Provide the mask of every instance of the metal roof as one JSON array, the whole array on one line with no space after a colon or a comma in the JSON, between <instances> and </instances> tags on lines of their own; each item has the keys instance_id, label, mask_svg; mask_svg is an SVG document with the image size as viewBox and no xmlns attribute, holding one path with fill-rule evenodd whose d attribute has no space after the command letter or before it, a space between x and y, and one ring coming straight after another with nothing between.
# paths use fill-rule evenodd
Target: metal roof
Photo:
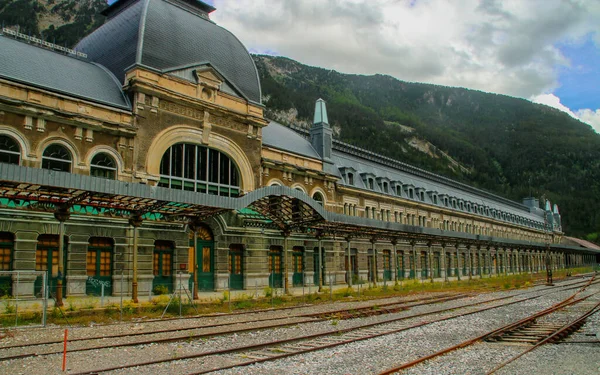
<instances>
[{"instance_id":1,"label":"metal roof","mask_svg":"<svg viewBox=\"0 0 600 375\"><path fill-rule=\"evenodd\" d=\"M259 225L264 224L281 229L336 236L390 240L411 240L424 242L488 246L533 248L542 249L548 246L557 250L569 249L589 253L593 251L570 246L548 244L477 235L409 225L351 216L326 211L319 203L300 191L282 186L263 187L238 198L225 197L105 179L94 177L0 163L0 207L52 212L66 206L73 213L84 215L98 215L110 217L129 217L140 214L144 219L169 222L185 222L192 218L204 218L228 211L238 210L251 221L255 218ZM249 214L245 207L249 207L261 215Z\"/></svg>"},{"instance_id":2,"label":"metal roof","mask_svg":"<svg viewBox=\"0 0 600 375\"><path fill-rule=\"evenodd\" d=\"M263 141L263 145L264 145L286 151L303 156L321 160L321 157L313 147L309 141L296 132L285 126L274 121L270 121L269 125L262 129Z\"/></svg>"},{"instance_id":3,"label":"metal roof","mask_svg":"<svg viewBox=\"0 0 600 375\"><path fill-rule=\"evenodd\" d=\"M126 110L131 110L131 105L122 90L121 84L108 70L96 64L13 39L7 36L0 36L0 77L13 81L55 92Z\"/></svg>"},{"instance_id":4,"label":"metal roof","mask_svg":"<svg viewBox=\"0 0 600 375\"><path fill-rule=\"evenodd\" d=\"M115 74L119 80L124 81L125 71L136 64L162 71L171 68L208 62L219 70L226 80L242 92L250 101L261 103L261 90L257 71L251 56L243 45L232 33L176 2L170 2L163 0L140 0L119 3L119 12L111 17L105 24L81 41L76 48L88 54L88 58L105 66Z\"/></svg>"}]
</instances>

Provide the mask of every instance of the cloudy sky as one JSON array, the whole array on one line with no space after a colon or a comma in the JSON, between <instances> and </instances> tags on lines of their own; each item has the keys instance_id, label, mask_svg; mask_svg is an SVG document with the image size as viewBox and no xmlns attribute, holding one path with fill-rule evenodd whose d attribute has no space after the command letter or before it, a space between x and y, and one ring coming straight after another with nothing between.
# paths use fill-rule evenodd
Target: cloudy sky
<instances>
[{"instance_id":1,"label":"cloudy sky","mask_svg":"<svg viewBox=\"0 0 600 375\"><path fill-rule=\"evenodd\" d=\"M214 21L233 32L251 52L286 56L304 63L348 73L373 74L377 73L388 74L402 80L464 87L525 98L559 108L591 125L600 133L600 0L305 0L207 0L218 9L210 15Z\"/></svg>"}]
</instances>

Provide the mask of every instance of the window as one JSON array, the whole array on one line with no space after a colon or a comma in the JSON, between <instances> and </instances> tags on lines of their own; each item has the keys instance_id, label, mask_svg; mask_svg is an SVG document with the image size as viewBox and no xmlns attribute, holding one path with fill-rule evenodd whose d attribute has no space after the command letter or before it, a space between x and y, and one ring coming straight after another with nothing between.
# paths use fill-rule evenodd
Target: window
<instances>
[{"instance_id":1,"label":"window","mask_svg":"<svg viewBox=\"0 0 600 375\"><path fill-rule=\"evenodd\" d=\"M324 198L322 194L319 192L315 192L312 197L315 201L316 201L322 206L324 202Z\"/></svg>"},{"instance_id":2,"label":"window","mask_svg":"<svg viewBox=\"0 0 600 375\"><path fill-rule=\"evenodd\" d=\"M414 199L414 196L413 189L409 189L409 195L410 199Z\"/></svg>"},{"instance_id":3,"label":"window","mask_svg":"<svg viewBox=\"0 0 600 375\"><path fill-rule=\"evenodd\" d=\"M436 195L433 195L433 202L436 206L438 204L438 200Z\"/></svg>"},{"instance_id":4,"label":"window","mask_svg":"<svg viewBox=\"0 0 600 375\"><path fill-rule=\"evenodd\" d=\"M347 176L347 181L349 185L354 185L354 177L353 173L348 173Z\"/></svg>"},{"instance_id":5,"label":"window","mask_svg":"<svg viewBox=\"0 0 600 375\"><path fill-rule=\"evenodd\" d=\"M374 188L374 182L373 178L369 178L368 181L368 185L369 189L373 190Z\"/></svg>"},{"instance_id":6,"label":"window","mask_svg":"<svg viewBox=\"0 0 600 375\"><path fill-rule=\"evenodd\" d=\"M173 244L169 241L162 241L158 240L155 241L153 258L153 272L154 276L159 276L163 277L172 275L173 266L172 262L173 256Z\"/></svg>"},{"instance_id":7,"label":"window","mask_svg":"<svg viewBox=\"0 0 600 375\"><path fill-rule=\"evenodd\" d=\"M115 161L111 156L105 153L97 153L92 159L90 167L90 172L91 176L100 177L110 179L115 179L117 170Z\"/></svg>"},{"instance_id":8,"label":"window","mask_svg":"<svg viewBox=\"0 0 600 375\"><path fill-rule=\"evenodd\" d=\"M387 194L388 192L389 194L388 183L384 181L383 184L383 192Z\"/></svg>"},{"instance_id":9,"label":"window","mask_svg":"<svg viewBox=\"0 0 600 375\"><path fill-rule=\"evenodd\" d=\"M71 171L72 157L68 150L64 146L57 144L52 144L45 149L43 153L42 160L42 168L51 170L69 172Z\"/></svg>"},{"instance_id":10,"label":"window","mask_svg":"<svg viewBox=\"0 0 600 375\"><path fill-rule=\"evenodd\" d=\"M4 135L0 135L0 162L4 163L13 164L20 164L20 148L16 141L9 137Z\"/></svg>"},{"instance_id":11,"label":"window","mask_svg":"<svg viewBox=\"0 0 600 375\"><path fill-rule=\"evenodd\" d=\"M159 186L175 189L199 192L215 195L236 197L240 194L239 181L239 173L236 165L228 156L218 151L201 146L190 144L175 144L166 151L162 158L160 168L160 179Z\"/></svg>"},{"instance_id":12,"label":"window","mask_svg":"<svg viewBox=\"0 0 600 375\"><path fill-rule=\"evenodd\" d=\"M12 252L14 245L14 236L10 233L2 232L0 235L0 271L10 271L12 268L11 264L12 260Z\"/></svg>"},{"instance_id":13,"label":"window","mask_svg":"<svg viewBox=\"0 0 600 375\"><path fill-rule=\"evenodd\" d=\"M396 193L398 196L402 196L402 186L400 185L396 185Z\"/></svg>"},{"instance_id":14,"label":"window","mask_svg":"<svg viewBox=\"0 0 600 375\"><path fill-rule=\"evenodd\" d=\"M425 201L425 196L424 192L420 192L420 199L421 201Z\"/></svg>"},{"instance_id":15,"label":"window","mask_svg":"<svg viewBox=\"0 0 600 375\"><path fill-rule=\"evenodd\" d=\"M229 274L242 275L242 263L243 245L236 244L232 244L229 249L230 253L229 260Z\"/></svg>"},{"instance_id":16,"label":"window","mask_svg":"<svg viewBox=\"0 0 600 375\"><path fill-rule=\"evenodd\" d=\"M112 240L109 238L91 237L89 241L87 256L87 275L92 277L97 276L111 276L111 264L113 244Z\"/></svg>"}]
</instances>

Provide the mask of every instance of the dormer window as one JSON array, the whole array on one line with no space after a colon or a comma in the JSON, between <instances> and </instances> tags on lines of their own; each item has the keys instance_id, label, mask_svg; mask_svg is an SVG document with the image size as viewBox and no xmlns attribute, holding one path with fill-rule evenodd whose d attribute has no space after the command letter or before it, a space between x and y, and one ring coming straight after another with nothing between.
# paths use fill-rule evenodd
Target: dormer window
<instances>
[{"instance_id":1,"label":"dormer window","mask_svg":"<svg viewBox=\"0 0 600 375\"><path fill-rule=\"evenodd\" d=\"M353 173L348 173L347 176L347 183L350 185L354 185L354 177Z\"/></svg>"},{"instance_id":2,"label":"dormer window","mask_svg":"<svg viewBox=\"0 0 600 375\"><path fill-rule=\"evenodd\" d=\"M436 206L438 204L438 200L436 195L433 195L433 202Z\"/></svg>"},{"instance_id":3,"label":"dormer window","mask_svg":"<svg viewBox=\"0 0 600 375\"><path fill-rule=\"evenodd\" d=\"M409 193L409 197L410 199L414 199L414 193L413 189L409 189L408 191Z\"/></svg>"},{"instance_id":4,"label":"dormer window","mask_svg":"<svg viewBox=\"0 0 600 375\"><path fill-rule=\"evenodd\" d=\"M452 208L455 209L457 208L456 201L454 198L452 201Z\"/></svg>"},{"instance_id":5,"label":"dormer window","mask_svg":"<svg viewBox=\"0 0 600 375\"><path fill-rule=\"evenodd\" d=\"M389 194L388 182L386 182L384 181L382 185L383 191L383 192L387 194L388 192Z\"/></svg>"},{"instance_id":6,"label":"dormer window","mask_svg":"<svg viewBox=\"0 0 600 375\"><path fill-rule=\"evenodd\" d=\"M368 181L368 185L369 189L374 190L374 180L373 178L369 178Z\"/></svg>"},{"instance_id":7,"label":"dormer window","mask_svg":"<svg viewBox=\"0 0 600 375\"><path fill-rule=\"evenodd\" d=\"M449 206L449 202L448 198L444 198L444 204L447 208Z\"/></svg>"}]
</instances>

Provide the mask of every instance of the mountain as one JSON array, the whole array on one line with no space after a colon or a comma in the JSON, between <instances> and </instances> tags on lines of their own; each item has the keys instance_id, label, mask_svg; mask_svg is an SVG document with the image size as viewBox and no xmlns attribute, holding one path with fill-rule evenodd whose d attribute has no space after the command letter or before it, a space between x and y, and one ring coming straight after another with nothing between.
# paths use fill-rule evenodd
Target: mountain
<instances>
[{"instance_id":1,"label":"mountain","mask_svg":"<svg viewBox=\"0 0 600 375\"><path fill-rule=\"evenodd\" d=\"M461 181L518 201L530 195L548 199L558 204L564 219L563 226L568 234L581 236L600 231L600 136L589 126L556 109L513 97L460 88L405 82L383 75L370 76L346 74L320 68L307 66L287 58L258 55L254 57L262 84L262 90L269 118L305 127L311 120L315 98L321 97L327 102L329 117L337 137L341 140Z\"/></svg>"},{"instance_id":2,"label":"mountain","mask_svg":"<svg viewBox=\"0 0 600 375\"><path fill-rule=\"evenodd\" d=\"M72 47L83 37L91 32L104 23L105 17L99 13L107 7L107 0L0 0L0 23L5 27L17 29L22 33L39 37L50 42L68 47Z\"/></svg>"},{"instance_id":3,"label":"mountain","mask_svg":"<svg viewBox=\"0 0 600 375\"><path fill-rule=\"evenodd\" d=\"M460 88L405 82L383 75L368 76L347 74L305 65L287 58L257 55L255 59L260 78L268 117L283 123L306 127L310 125L315 100L320 97L327 101L330 120L334 129L334 135L341 140L452 178L518 201L529 195L549 199L560 206L565 232L575 236L587 236L596 242L600 237L600 136L587 125L558 110L521 99ZM107 6L107 0L0 0L0 23L6 27L17 28L24 33L38 36L55 43L72 47L83 37L104 23L104 17L98 13Z\"/></svg>"}]
</instances>

